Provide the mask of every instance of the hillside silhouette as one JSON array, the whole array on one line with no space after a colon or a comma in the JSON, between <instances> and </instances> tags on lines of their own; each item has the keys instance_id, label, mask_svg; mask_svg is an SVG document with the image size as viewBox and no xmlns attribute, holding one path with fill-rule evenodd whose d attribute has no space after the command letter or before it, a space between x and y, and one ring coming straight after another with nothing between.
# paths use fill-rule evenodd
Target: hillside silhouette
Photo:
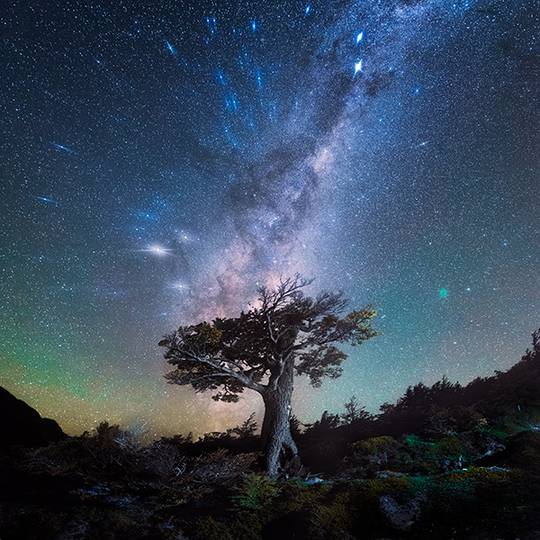
<instances>
[{"instance_id":1,"label":"hillside silhouette","mask_svg":"<svg viewBox=\"0 0 540 540\"><path fill-rule=\"evenodd\" d=\"M36 446L42 446L52 442L56 442L66 437L59 425L54 420L41 417L38 412L23 401L17 398L4 388L0 386L0 411L2 411L2 435L0 439L0 446L5 447L13 445Z\"/></svg>"}]
</instances>

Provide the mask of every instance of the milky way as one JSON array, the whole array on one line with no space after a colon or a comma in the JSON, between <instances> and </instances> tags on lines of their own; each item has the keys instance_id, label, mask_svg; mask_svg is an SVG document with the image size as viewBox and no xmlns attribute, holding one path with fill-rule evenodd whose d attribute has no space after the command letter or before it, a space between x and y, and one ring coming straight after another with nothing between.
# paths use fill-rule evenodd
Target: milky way
<instances>
[{"instance_id":1,"label":"milky way","mask_svg":"<svg viewBox=\"0 0 540 540\"><path fill-rule=\"evenodd\" d=\"M444 10L444 3L428 2L397 2L367 6L355 3L335 13L329 10L334 21L325 23L322 42L303 66L300 75L302 84L292 91L289 99L296 105L282 115L278 133L258 133L258 146L263 146L263 153L258 159L250 160L251 147L248 142L241 158L231 168L236 180L226 195L235 235L228 245L217 254L219 263L210 265L210 271L185 302L185 312L190 314L188 318L232 314L243 307L253 292L253 282L273 285L282 276L297 272L316 273L316 269L302 263L306 244L298 241L307 228L313 228L318 213L328 213L327 202L317 197L324 186L328 170L322 165L331 159L333 139L339 133L355 133L348 122L358 122L379 93L407 68L406 56L414 53L417 40L437 15L446 24L452 24L472 4L456 5L457 14ZM226 99L227 108L239 106L236 97ZM225 73L220 69L218 79L225 85ZM217 288L211 288L213 281L217 281ZM252 282L245 283L248 275Z\"/></svg>"},{"instance_id":2,"label":"milky way","mask_svg":"<svg viewBox=\"0 0 540 540\"><path fill-rule=\"evenodd\" d=\"M539 8L534 2L471 0L373 0L359 2L179 2L141 5L133 2L12 2L3 14L5 70L1 97L5 107L2 152L1 310L0 373L2 384L74 433L88 429L104 418L127 425L143 423L152 434L220 429L238 422L261 405L247 394L237 406L218 404L185 388L167 386L157 340L179 324L235 313L252 302L256 286L296 272L315 278L312 288L343 289L353 305L376 304L382 335L351 355L342 378L313 391L300 379L295 395L295 414L308 422L327 408L335 410L353 393L372 410L420 380L430 383L445 375L463 382L509 366L518 359L539 319L538 235Z\"/></svg>"}]
</instances>

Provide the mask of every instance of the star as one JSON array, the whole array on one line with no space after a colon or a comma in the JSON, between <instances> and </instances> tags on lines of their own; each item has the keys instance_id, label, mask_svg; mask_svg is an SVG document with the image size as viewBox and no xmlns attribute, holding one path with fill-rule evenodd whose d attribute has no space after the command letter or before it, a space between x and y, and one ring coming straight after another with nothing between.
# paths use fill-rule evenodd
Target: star
<instances>
[{"instance_id":1,"label":"star","mask_svg":"<svg viewBox=\"0 0 540 540\"><path fill-rule=\"evenodd\" d=\"M143 251L150 253L159 257L169 256L172 252L172 250L164 247L158 244L153 244L142 250Z\"/></svg>"},{"instance_id":2,"label":"star","mask_svg":"<svg viewBox=\"0 0 540 540\"><path fill-rule=\"evenodd\" d=\"M75 150L64 144L56 143L51 143L51 144L55 150L68 154L75 155L78 153Z\"/></svg>"},{"instance_id":3,"label":"star","mask_svg":"<svg viewBox=\"0 0 540 540\"><path fill-rule=\"evenodd\" d=\"M164 44L166 49L172 56L176 56L176 49L169 41L165 40Z\"/></svg>"},{"instance_id":4,"label":"star","mask_svg":"<svg viewBox=\"0 0 540 540\"><path fill-rule=\"evenodd\" d=\"M178 281L171 284L170 287L171 288L177 291L181 292L185 292L188 288L188 287L184 282Z\"/></svg>"},{"instance_id":5,"label":"star","mask_svg":"<svg viewBox=\"0 0 540 540\"><path fill-rule=\"evenodd\" d=\"M51 197L43 196L36 196L35 198L40 201L47 204L58 205L58 201Z\"/></svg>"}]
</instances>

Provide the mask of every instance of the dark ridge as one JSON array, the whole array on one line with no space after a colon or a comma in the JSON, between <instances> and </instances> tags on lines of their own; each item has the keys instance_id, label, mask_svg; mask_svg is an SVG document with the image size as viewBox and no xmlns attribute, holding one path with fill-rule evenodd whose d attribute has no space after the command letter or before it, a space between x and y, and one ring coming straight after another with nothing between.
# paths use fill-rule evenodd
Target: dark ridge
<instances>
[{"instance_id":1,"label":"dark ridge","mask_svg":"<svg viewBox=\"0 0 540 540\"><path fill-rule=\"evenodd\" d=\"M19 445L31 447L42 446L46 445L52 442L56 442L66 437L64 433L56 421L46 418L42 418L38 412L23 401L17 398L4 388L0 386L0 409L2 417L2 436L0 439L0 448L4 448L15 445Z\"/></svg>"}]
</instances>

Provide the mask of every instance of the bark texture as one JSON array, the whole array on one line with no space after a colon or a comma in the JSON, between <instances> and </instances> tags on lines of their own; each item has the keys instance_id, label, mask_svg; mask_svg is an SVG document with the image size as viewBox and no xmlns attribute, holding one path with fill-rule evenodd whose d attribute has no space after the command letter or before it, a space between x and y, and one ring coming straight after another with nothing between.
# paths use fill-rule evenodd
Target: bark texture
<instances>
[{"instance_id":1,"label":"bark texture","mask_svg":"<svg viewBox=\"0 0 540 540\"><path fill-rule=\"evenodd\" d=\"M291 402L293 387L293 363L289 361L285 363L282 371L272 378L268 387L262 394L265 406L265 413L261 433L261 439L264 449L267 474L274 479L281 474L285 475L299 465L298 450L290 429Z\"/></svg>"}]
</instances>

